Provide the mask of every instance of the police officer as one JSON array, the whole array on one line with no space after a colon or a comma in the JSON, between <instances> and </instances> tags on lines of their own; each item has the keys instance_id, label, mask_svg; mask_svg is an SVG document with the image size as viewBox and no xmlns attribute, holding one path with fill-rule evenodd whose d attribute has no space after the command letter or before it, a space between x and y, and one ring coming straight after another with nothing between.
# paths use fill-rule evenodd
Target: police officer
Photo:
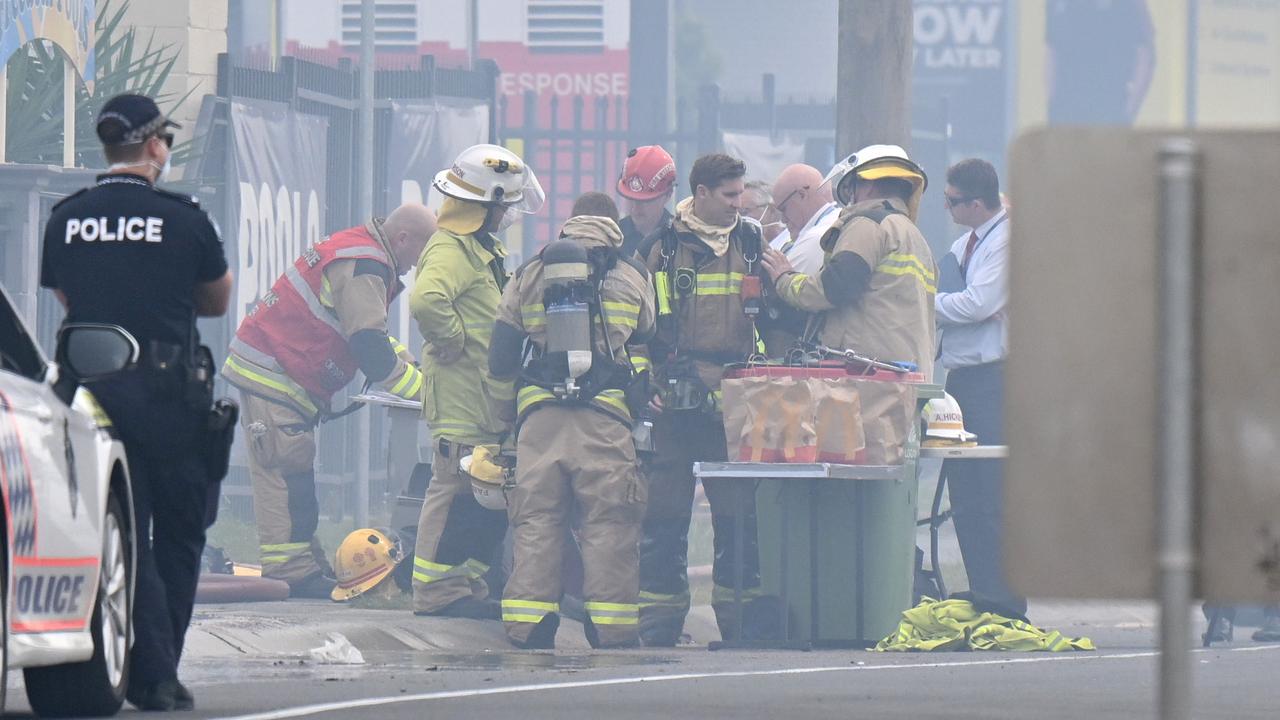
<instances>
[{"instance_id":1,"label":"police officer","mask_svg":"<svg viewBox=\"0 0 1280 720\"><path fill-rule=\"evenodd\" d=\"M193 198L156 188L169 169L173 124L149 97L127 94L111 98L101 110L96 129L110 166L93 187L78 192L55 206L45 231L41 284L54 290L67 310L67 322L111 323L122 327L136 338L142 351L138 367L118 377L95 383L93 392L121 435L130 463L135 518L136 578L133 619L134 642L125 697L141 710L193 709L194 699L177 679L177 668L193 605L205 535L210 486L200 451L201 432L209 411L209 398L192 399L184 392L198 342L194 318L223 316L230 296L231 278L217 228Z\"/></svg>"}]
</instances>

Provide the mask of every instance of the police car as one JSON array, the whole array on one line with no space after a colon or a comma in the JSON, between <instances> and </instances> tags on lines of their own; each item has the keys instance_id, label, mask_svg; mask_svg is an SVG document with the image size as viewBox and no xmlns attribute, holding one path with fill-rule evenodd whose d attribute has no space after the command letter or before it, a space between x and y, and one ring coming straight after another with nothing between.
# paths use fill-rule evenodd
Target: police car
<instances>
[{"instance_id":1,"label":"police car","mask_svg":"<svg viewBox=\"0 0 1280 720\"><path fill-rule=\"evenodd\" d=\"M3 494L0 536L0 707L2 713L8 670L23 668L29 704L38 715L111 715L121 707L127 682L134 578L131 495L124 447L113 436L109 421L88 393L47 360L22 323L9 298L0 287L0 484Z\"/></svg>"}]
</instances>

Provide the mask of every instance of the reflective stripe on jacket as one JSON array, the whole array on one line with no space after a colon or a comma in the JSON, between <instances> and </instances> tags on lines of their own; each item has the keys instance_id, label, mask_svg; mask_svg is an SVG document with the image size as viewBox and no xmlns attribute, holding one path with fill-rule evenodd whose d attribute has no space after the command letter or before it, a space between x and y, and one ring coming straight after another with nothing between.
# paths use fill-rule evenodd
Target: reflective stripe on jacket
<instances>
[{"instance_id":1,"label":"reflective stripe on jacket","mask_svg":"<svg viewBox=\"0 0 1280 720\"><path fill-rule=\"evenodd\" d=\"M236 333L223 371L229 382L245 390L288 401L310 414L326 407L332 395L352 380L359 365L349 348L325 272L336 261L372 260L386 267L389 279L396 276L394 261L382 242L364 226L337 232L306 251L290 266L245 318ZM393 279L379 310L384 317L386 308L403 287ZM403 367L393 378L393 383L405 379Z\"/></svg>"},{"instance_id":2,"label":"reflective stripe on jacket","mask_svg":"<svg viewBox=\"0 0 1280 720\"><path fill-rule=\"evenodd\" d=\"M693 356L700 379L713 391L719 388L725 362L744 360L755 351L755 335L753 325L745 313L741 295L742 280L753 270L747 262L743 245L746 229L740 220L730 236L730 247L720 258L697 236L677 225L664 231L676 235L675 255L665 262L665 270L673 278L681 269L695 272L692 292L681 292L673 281L665 283L672 296L667 299L676 319L672 326L659 325L658 334L650 348L674 349L682 354ZM650 250L646 264L653 276L664 270L663 243L660 238ZM663 383L666 358L650 355L656 382ZM715 355L722 362L698 359Z\"/></svg>"},{"instance_id":3,"label":"reflective stripe on jacket","mask_svg":"<svg viewBox=\"0 0 1280 720\"><path fill-rule=\"evenodd\" d=\"M788 273L777 277L776 291L787 303L809 312L825 312L820 340L829 347L853 350L879 359L914 362L930 378L936 346L934 297L936 292L936 267L930 248L922 235L906 214L906 206L899 200L872 199L845 208L822 240L826 260L819 274ZM852 303L833 306L823 280L834 256L852 252L861 258L872 271L866 291Z\"/></svg>"}]
</instances>

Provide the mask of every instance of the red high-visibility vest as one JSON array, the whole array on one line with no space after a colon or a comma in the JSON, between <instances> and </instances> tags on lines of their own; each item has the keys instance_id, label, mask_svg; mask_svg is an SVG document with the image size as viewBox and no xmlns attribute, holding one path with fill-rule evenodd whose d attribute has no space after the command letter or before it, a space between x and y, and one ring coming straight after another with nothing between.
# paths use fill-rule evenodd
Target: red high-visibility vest
<instances>
[{"instance_id":1,"label":"red high-visibility vest","mask_svg":"<svg viewBox=\"0 0 1280 720\"><path fill-rule=\"evenodd\" d=\"M241 324L236 334L241 349L248 345L249 361L273 359L291 379L318 399L327 399L352 380L358 365L349 348L336 313L322 301L328 294L324 286L324 269L335 260L368 259L386 265L389 277L395 277L394 260L364 226L337 232L308 249L274 284ZM387 304L392 302L403 286L396 279L388 289ZM254 358L254 350L266 358Z\"/></svg>"}]
</instances>

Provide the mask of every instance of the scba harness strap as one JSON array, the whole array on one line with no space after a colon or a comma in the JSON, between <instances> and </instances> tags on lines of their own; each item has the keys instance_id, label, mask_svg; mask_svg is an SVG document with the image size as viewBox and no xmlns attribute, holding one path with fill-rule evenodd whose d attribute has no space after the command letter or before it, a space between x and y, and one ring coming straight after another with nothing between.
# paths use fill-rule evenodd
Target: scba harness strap
<instances>
[{"instance_id":1,"label":"scba harness strap","mask_svg":"<svg viewBox=\"0 0 1280 720\"><path fill-rule=\"evenodd\" d=\"M590 406L602 404L626 417L631 413L624 396L637 377L628 356L627 364L617 362L609 337L610 322L608 304L602 297L603 282L610 271L614 269L621 258L615 248L595 247L586 250L590 267L585 298L590 316L590 345L592 349L591 369L577 379L576 392L567 395L563 379L569 376L568 359L560 353L548 354L531 344L527 346L524 367L520 375L522 385L517 395L517 414L521 417L535 406L546 402ZM595 349L597 324L602 332L607 352L603 353ZM625 259L629 264L636 265L635 261ZM543 302L545 307L546 297L544 289Z\"/></svg>"}]
</instances>

